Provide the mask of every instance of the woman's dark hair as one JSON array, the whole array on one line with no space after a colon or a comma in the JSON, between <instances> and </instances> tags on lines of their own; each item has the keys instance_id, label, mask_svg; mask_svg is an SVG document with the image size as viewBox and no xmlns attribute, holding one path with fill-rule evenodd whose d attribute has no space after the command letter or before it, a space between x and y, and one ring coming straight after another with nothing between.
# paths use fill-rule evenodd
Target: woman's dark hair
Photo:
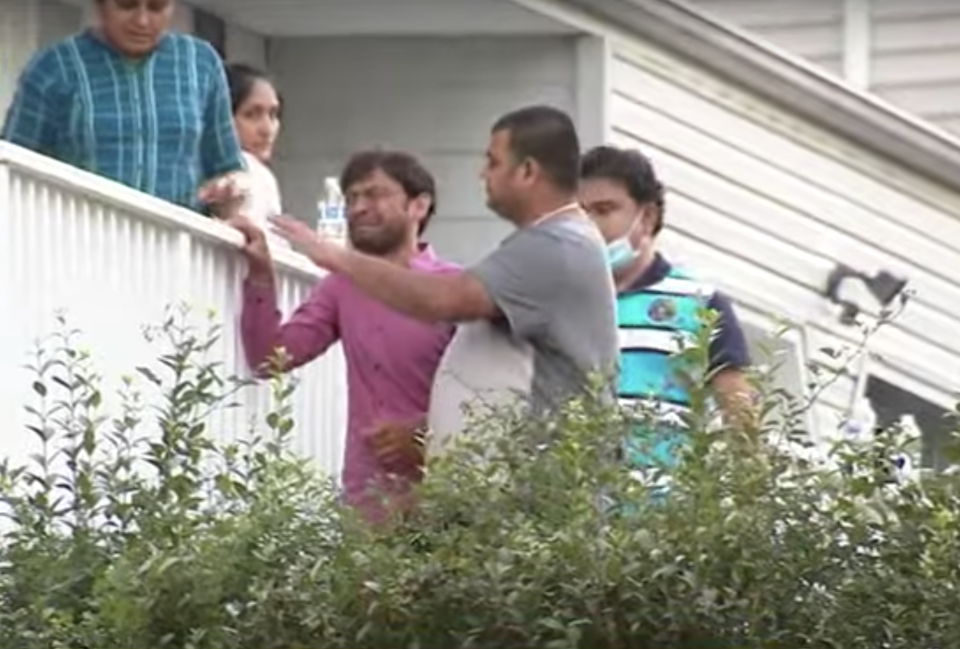
<instances>
[{"instance_id":1,"label":"woman's dark hair","mask_svg":"<svg viewBox=\"0 0 960 649\"><path fill-rule=\"evenodd\" d=\"M235 114L250 95L255 84L259 81L263 81L273 85L273 81L265 71L243 63L232 63L225 67L231 100L232 112ZM277 92L279 98L282 106L282 99Z\"/></svg>"}]
</instances>

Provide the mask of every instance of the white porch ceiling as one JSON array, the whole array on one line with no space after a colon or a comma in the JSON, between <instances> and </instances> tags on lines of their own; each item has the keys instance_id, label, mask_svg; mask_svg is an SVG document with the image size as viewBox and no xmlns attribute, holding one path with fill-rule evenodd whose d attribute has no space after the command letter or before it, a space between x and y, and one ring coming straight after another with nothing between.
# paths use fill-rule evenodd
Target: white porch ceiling
<instances>
[{"instance_id":1,"label":"white porch ceiling","mask_svg":"<svg viewBox=\"0 0 960 649\"><path fill-rule=\"evenodd\" d=\"M576 31L569 26L520 6L511 0L189 0L188 4L203 9L260 34L277 37L372 35L436 35L440 36L492 34L562 34Z\"/></svg>"}]
</instances>

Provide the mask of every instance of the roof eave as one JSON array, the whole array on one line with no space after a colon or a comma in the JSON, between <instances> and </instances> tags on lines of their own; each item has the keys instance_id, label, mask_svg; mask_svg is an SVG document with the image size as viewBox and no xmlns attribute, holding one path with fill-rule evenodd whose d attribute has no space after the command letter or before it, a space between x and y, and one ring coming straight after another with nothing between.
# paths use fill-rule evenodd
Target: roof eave
<instances>
[{"instance_id":1,"label":"roof eave","mask_svg":"<svg viewBox=\"0 0 960 649\"><path fill-rule=\"evenodd\" d=\"M600 15L636 33L645 39L732 80L768 100L787 107L806 118L843 135L858 144L885 156L951 188L960 191L960 140L949 136L919 119L870 95L851 88L799 60L764 45L737 30L718 23L696 10L673 0L566 0L586 12Z\"/></svg>"}]
</instances>

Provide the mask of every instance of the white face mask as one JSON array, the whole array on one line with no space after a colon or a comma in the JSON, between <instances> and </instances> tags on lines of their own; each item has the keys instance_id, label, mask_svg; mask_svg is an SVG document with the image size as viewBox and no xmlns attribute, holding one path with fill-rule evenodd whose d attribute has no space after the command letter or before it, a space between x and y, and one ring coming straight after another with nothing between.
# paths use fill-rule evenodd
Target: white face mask
<instances>
[{"instance_id":1,"label":"white face mask","mask_svg":"<svg viewBox=\"0 0 960 649\"><path fill-rule=\"evenodd\" d=\"M626 233L622 236L608 243L606 250L607 260L612 271L616 271L625 267L637 259L640 254L631 241L633 235L637 228L643 220L642 212L636 216L634 222Z\"/></svg>"}]
</instances>

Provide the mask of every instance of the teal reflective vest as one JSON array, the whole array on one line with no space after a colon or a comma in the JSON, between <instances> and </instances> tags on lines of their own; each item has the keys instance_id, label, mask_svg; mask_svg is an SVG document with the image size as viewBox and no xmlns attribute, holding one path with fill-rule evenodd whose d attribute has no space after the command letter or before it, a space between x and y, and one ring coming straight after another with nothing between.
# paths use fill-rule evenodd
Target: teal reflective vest
<instances>
[{"instance_id":1,"label":"teal reflective vest","mask_svg":"<svg viewBox=\"0 0 960 649\"><path fill-rule=\"evenodd\" d=\"M621 294L617 300L617 314L620 343L620 371L618 385L618 396L623 406L655 411L643 423L639 423L625 445L625 455L629 464L638 468L655 464L668 467L676 465L678 446L686 439L681 414L689 408L690 398L680 360L676 355L683 347L684 341L694 341L703 326L700 314L713 295L715 289L698 281L681 269L672 268L666 277L651 286Z\"/></svg>"}]
</instances>

